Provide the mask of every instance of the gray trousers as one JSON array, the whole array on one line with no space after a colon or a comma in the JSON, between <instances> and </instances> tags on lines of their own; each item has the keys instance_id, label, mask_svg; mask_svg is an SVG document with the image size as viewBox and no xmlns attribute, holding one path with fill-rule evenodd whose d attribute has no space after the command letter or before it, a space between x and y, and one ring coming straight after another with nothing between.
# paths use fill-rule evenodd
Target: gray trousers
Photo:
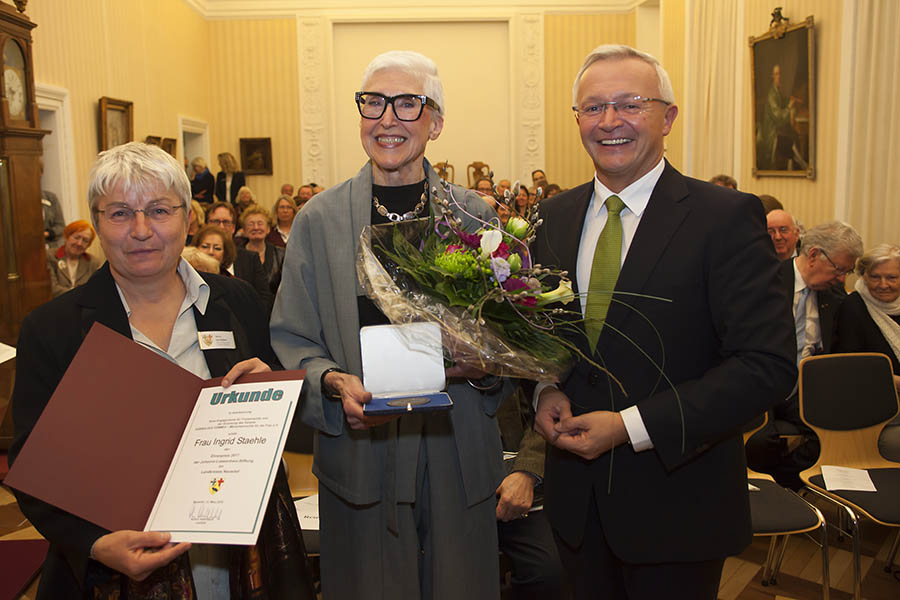
<instances>
[{"instance_id":1,"label":"gray trousers","mask_svg":"<svg viewBox=\"0 0 900 600\"><path fill-rule=\"evenodd\" d=\"M319 492L322 598L328 600L498 600L500 593L497 530L495 512L496 500L492 495L472 506L467 506L452 431L427 419L419 446L415 482L415 502L401 502L396 505L398 533L389 532L385 502L361 506L348 503L320 484Z\"/></svg>"}]
</instances>

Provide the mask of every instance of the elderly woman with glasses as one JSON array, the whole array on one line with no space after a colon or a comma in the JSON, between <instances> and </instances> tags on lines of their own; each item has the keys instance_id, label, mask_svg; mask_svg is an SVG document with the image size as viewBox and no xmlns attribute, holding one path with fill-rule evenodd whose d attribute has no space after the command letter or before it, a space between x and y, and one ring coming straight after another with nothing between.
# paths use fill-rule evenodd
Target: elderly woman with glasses
<instances>
[{"instance_id":1,"label":"elderly woman with glasses","mask_svg":"<svg viewBox=\"0 0 900 600\"><path fill-rule=\"evenodd\" d=\"M294 220L272 320L272 344L285 367L306 369L305 399L298 411L303 422L317 430L314 471L319 480L320 542L323 598L499 598L495 491L502 477L501 448L494 414L504 393L505 384L484 392L475 389L459 376L481 376L465 366L448 369L448 391L455 403L451 411L412 414L388 420L364 415L363 406L372 398L361 382L359 327L389 322L357 284L355 257L361 231L367 225L428 216L441 181L424 155L427 143L438 138L444 125L443 88L433 61L415 52L391 51L374 58L363 75L361 91L355 94L362 146L369 159L354 177L313 197ZM453 185L453 193L469 214L486 220L495 214L476 193ZM477 229L478 221L460 212L467 230Z\"/></svg>"},{"instance_id":2,"label":"elderly woman with glasses","mask_svg":"<svg viewBox=\"0 0 900 600\"><path fill-rule=\"evenodd\" d=\"M855 284L855 290L842 303L837 314L837 325L834 352L874 352L886 354L891 360L895 386L900 390L900 246L889 244L880 244L868 251L858 260L856 270L859 276ZM879 449L884 456L893 461L900 461L900 415L883 429L879 442Z\"/></svg>"},{"instance_id":3,"label":"elderly woman with glasses","mask_svg":"<svg viewBox=\"0 0 900 600\"><path fill-rule=\"evenodd\" d=\"M243 281L195 271L181 256L189 224L187 209L191 196L189 180L178 162L158 146L130 142L101 153L90 175L87 201L107 261L86 284L34 310L23 320L18 345L16 383L12 401L16 431L9 455L12 464L91 327L96 321L203 378L222 376L226 386L244 374L269 370L278 364L270 346L264 308L252 288ZM302 538L283 471L279 470L257 546L227 546L170 544L168 532L109 531L25 494L16 493L21 510L50 543L37 598L157 598L160 589L169 588L168 598L205 598L296 597L315 598L306 573ZM198 331L232 331L236 346L230 351L200 348Z\"/></svg>"}]
</instances>

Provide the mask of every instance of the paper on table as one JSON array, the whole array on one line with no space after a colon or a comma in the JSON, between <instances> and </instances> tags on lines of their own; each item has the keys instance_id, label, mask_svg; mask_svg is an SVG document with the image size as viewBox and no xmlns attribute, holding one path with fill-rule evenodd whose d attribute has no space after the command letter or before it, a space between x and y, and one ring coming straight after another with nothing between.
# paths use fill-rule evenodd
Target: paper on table
<instances>
[{"instance_id":1,"label":"paper on table","mask_svg":"<svg viewBox=\"0 0 900 600\"><path fill-rule=\"evenodd\" d=\"M0 343L0 364L1 364L16 357L16 351L15 347Z\"/></svg>"},{"instance_id":2,"label":"paper on table","mask_svg":"<svg viewBox=\"0 0 900 600\"><path fill-rule=\"evenodd\" d=\"M319 531L318 493L311 496L304 498L295 501L295 507L301 527L304 531Z\"/></svg>"},{"instance_id":3,"label":"paper on table","mask_svg":"<svg viewBox=\"0 0 900 600\"><path fill-rule=\"evenodd\" d=\"M855 491L864 491L873 492L877 491L867 471L862 469L824 465L821 468L826 489L830 491L838 490Z\"/></svg>"}]
</instances>

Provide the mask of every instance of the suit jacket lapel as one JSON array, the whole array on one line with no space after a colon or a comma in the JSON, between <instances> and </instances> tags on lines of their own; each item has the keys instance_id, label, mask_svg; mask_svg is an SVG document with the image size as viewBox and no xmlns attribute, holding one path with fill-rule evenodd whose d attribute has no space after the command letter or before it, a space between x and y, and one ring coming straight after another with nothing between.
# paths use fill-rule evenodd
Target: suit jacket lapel
<instances>
[{"instance_id":1,"label":"suit jacket lapel","mask_svg":"<svg viewBox=\"0 0 900 600\"><path fill-rule=\"evenodd\" d=\"M627 254L615 287L615 292L639 293L644 289L647 279L668 245L672 237L691 210L680 202L689 194L681 175L667 162L665 168L651 195ZM620 323L633 313L623 304L633 304L634 299L626 295L615 296L608 313L608 320Z\"/></svg>"},{"instance_id":2,"label":"suit jacket lapel","mask_svg":"<svg viewBox=\"0 0 900 600\"><path fill-rule=\"evenodd\" d=\"M94 322L99 322L113 330L133 340L126 312L120 298L108 263L104 264L80 289L81 293L78 302L82 308L81 315L81 322L82 336L86 336Z\"/></svg>"},{"instance_id":3,"label":"suit jacket lapel","mask_svg":"<svg viewBox=\"0 0 900 600\"><path fill-rule=\"evenodd\" d=\"M195 305L193 309L198 333L206 331L229 331L233 332L236 349L209 349L203 351L211 377L224 376L233 365L242 360L241 348L249 348L249 343L240 324L226 304L223 297L223 291L211 281L207 280L210 288L210 295L205 314L201 314Z\"/></svg>"}]
</instances>

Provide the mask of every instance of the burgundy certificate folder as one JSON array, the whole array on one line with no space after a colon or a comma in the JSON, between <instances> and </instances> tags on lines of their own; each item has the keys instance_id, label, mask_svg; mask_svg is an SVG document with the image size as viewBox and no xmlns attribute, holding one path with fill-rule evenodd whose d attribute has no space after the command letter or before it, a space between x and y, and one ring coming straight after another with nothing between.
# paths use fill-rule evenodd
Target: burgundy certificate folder
<instances>
[{"instance_id":1,"label":"burgundy certificate folder","mask_svg":"<svg viewBox=\"0 0 900 600\"><path fill-rule=\"evenodd\" d=\"M205 387L219 385L221 377L204 381L179 366L97 322L90 330L18 456L4 483L112 531L124 529L143 530L200 391ZM238 381L251 382L303 379L304 371L279 371L245 375Z\"/></svg>"}]
</instances>

